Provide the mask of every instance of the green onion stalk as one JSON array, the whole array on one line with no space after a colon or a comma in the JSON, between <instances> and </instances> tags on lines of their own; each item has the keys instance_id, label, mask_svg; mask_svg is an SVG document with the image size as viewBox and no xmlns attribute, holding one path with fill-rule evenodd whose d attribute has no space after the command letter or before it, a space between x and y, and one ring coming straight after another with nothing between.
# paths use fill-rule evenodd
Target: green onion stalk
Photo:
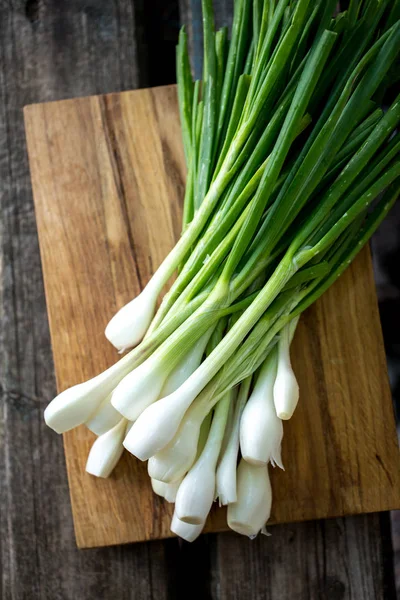
<instances>
[{"instance_id":1,"label":"green onion stalk","mask_svg":"<svg viewBox=\"0 0 400 600\"><path fill-rule=\"evenodd\" d=\"M225 28L215 32L212 0L202 0L204 49L202 81L192 80L185 28L180 31L176 57L180 119L187 170L181 237L140 294L115 314L106 328L106 337L120 351L131 349L116 364L91 380L64 391L51 402L44 413L47 424L60 433L84 423L99 436L88 460L88 471L103 478L109 475L124 447L141 460L149 460L148 468L154 490L176 506L171 530L192 542L201 531L214 500L228 505L228 525L240 533L252 536L264 528L273 501L267 464L283 466L281 454L284 421L292 417L301 391L290 363L290 347L300 315L333 284L367 242L395 202L400 189L400 96L394 98L391 82L397 82L400 45L399 2L358 0L343 12L336 12L336 1L235 0L231 33ZM175 280L156 310L164 288L173 276Z\"/></svg>"}]
</instances>

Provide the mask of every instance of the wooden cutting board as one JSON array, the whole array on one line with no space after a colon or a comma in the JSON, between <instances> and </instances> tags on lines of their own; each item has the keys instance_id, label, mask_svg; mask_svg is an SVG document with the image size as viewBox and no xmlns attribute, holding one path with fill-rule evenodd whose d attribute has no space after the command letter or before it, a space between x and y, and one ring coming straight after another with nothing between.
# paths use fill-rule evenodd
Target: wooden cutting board
<instances>
[{"instance_id":1,"label":"wooden cutting board","mask_svg":"<svg viewBox=\"0 0 400 600\"><path fill-rule=\"evenodd\" d=\"M105 325L118 308L138 293L179 236L185 173L175 86L33 105L25 108L26 131L58 391L96 375L119 358L104 336ZM343 276L300 320L293 347L294 364L302 395L294 418L285 425L283 456L286 472L271 469L274 499L271 523L280 523L400 508L400 478L397 441L369 249L365 249ZM168 537L172 507L152 493L145 465L126 453L111 478L103 481L85 473L85 461L94 436L83 426L63 436L77 543L79 547L92 547ZM225 530L225 510L214 509L205 531Z\"/></svg>"}]
</instances>

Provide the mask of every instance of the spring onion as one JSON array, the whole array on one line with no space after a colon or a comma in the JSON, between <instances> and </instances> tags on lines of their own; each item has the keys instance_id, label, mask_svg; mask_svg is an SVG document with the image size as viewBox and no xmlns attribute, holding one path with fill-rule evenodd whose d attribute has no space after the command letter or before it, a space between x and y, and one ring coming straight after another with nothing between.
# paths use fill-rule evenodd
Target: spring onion
<instances>
[{"instance_id":1,"label":"spring onion","mask_svg":"<svg viewBox=\"0 0 400 600\"><path fill-rule=\"evenodd\" d=\"M397 12L389 9L387 0L352 2L345 13L335 13L337 1L235 0L230 41L226 29L215 32L212 0L202 0L204 35L203 81L192 81L185 30L180 33L177 54L178 97L187 174L181 237L140 294L117 312L106 328L106 337L119 350L134 348L105 372L58 395L45 410L46 423L59 433L84 423L98 436L89 456L88 470L99 477L110 473L123 446L140 460L149 460L148 469L155 492L176 504L171 530L190 542L200 534L214 500L228 505L228 526L251 537L264 530L271 510L272 494L267 463L282 467L281 450L284 421L292 417L301 394L290 362L290 345L299 316L335 282L367 242L395 202L400 189L400 95L393 99L390 81L400 50L400 23ZM175 273L176 279L156 310L163 289Z\"/></svg>"}]
</instances>

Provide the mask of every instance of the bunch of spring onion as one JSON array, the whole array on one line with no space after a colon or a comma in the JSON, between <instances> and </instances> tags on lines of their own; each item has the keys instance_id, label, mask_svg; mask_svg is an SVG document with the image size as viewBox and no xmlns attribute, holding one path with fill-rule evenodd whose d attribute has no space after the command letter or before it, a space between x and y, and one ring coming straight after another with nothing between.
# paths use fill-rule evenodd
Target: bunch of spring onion
<instances>
[{"instance_id":1,"label":"bunch of spring onion","mask_svg":"<svg viewBox=\"0 0 400 600\"><path fill-rule=\"evenodd\" d=\"M228 507L228 526L250 537L262 530L270 515L272 496L267 465L283 467L281 453L284 420L292 418L300 394L290 361L290 346L299 316L338 278L371 236L396 200L400 187L400 99L392 93L399 74L397 58L400 50L400 2L391 0L351 0L346 11L337 12L337 0L236 0L230 39L225 28L215 32L211 0L203 0L204 64L202 81L192 81L185 32L181 31L177 52L178 93L187 172L182 236L139 295L116 313L106 328L106 337L119 350L134 348L103 374L60 393L45 410L46 423L59 433L84 424L98 436L90 452L86 469L95 476L108 477L124 449L147 463L154 491L176 505L171 530L190 541L199 535L215 499ZM174 283L155 311L164 287L175 274Z\"/></svg>"}]
</instances>

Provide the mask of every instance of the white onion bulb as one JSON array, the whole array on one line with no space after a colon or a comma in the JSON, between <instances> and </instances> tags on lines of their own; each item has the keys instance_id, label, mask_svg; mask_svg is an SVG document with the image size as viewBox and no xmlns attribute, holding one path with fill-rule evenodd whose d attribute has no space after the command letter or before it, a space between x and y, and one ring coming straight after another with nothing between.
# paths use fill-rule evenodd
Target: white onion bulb
<instances>
[{"instance_id":1,"label":"white onion bulb","mask_svg":"<svg viewBox=\"0 0 400 600\"><path fill-rule=\"evenodd\" d=\"M276 413L280 419L287 420L291 418L297 405L299 398L299 386L291 365L290 354L291 331L293 328L293 323L290 323L282 329L278 345L278 364L277 373L274 385L273 394Z\"/></svg>"},{"instance_id":2,"label":"white onion bulb","mask_svg":"<svg viewBox=\"0 0 400 600\"><path fill-rule=\"evenodd\" d=\"M204 527L205 523L194 525L189 524L182 521L177 517L176 513L174 513L170 529L174 533L181 538L188 542L193 542L201 533Z\"/></svg>"},{"instance_id":3,"label":"white onion bulb","mask_svg":"<svg viewBox=\"0 0 400 600\"><path fill-rule=\"evenodd\" d=\"M249 463L242 459L239 464L237 478L237 502L228 505L228 526L233 530L243 535L253 537L258 534L268 520L270 515L272 500L272 491L267 466L256 466Z\"/></svg>"},{"instance_id":4,"label":"white onion bulb","mask_svg":"<svg viewBox=\"0 0 400 600\"><path fill-rule=\"evenodd\" d=\"M98 477L107 478L111 473L117 464L123 452L123 447L122 443L126 432L127 422L122 418L118 424L108 431L97 438L94 443L90 451L87 462L86 467L87 472Z\"/></svg>"},{"instance_id":5,"label":"white onion bulb","mask_svg":"<svg viewBox=\"0 0 400 600\"><path fill-rule=\"evenodd\" d=\"M58 433L63 433L88 421L98 409L102 403L129 371L131 362L129 354L118 362L102 373L84 383L78 384L62 392L52 400L45 410L44 417L46 424Z\"/></svg>"},{"instance_id":6,"label":"white onion bulb","mask_svg":"<svg viewBox=\"0 0 400 600\"><path fill-rule=\"evenodd\" d=\"M258 375L254 388L244 409L240 424L240 446L242 455L245 460L256 465L267 464L270 460L273 465L277 465L283 469L281 458L281 444L283 436L283 425L276 413L273 392L277 368L277 352L274 348L265 361Z\"/></svg>"},{"instance_id":7,"label":"white onion bulb","mask_svg":"<svg viewBox=\"0 0 400 600\"><path fill-rule=\"evenodd\" d=\"M140 294L124 306L112 317L105 330L105 336L118 350L122 351L128 348L136 346L142 340L148 329L155 312L158 295L158 289L150 282Z\"/></svg>"},{"instance_id":8,"label":"white onion bulb","mask_svg":"<svg viewBox=\"0 0 400 600\"><path fill-rule=\"evenodd\" d=\"M227 420L231 396L229 392L219 402L216 407L207 441L202 452L196 462L184 478L178 490L176 501L175 509L177 517L184 522L196 525L204 523L211 508L215 495L216 466L220 452Z\"/></svg>"}]
</instances>

